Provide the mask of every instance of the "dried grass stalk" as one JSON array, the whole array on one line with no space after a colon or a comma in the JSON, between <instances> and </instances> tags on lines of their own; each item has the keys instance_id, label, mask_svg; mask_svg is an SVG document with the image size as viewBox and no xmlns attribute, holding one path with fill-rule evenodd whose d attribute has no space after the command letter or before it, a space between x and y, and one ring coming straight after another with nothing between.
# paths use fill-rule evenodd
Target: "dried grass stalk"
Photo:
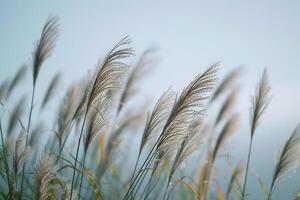
<instances>
[{"instance_id":1,"label":"dried grass stalk","mask_svg":"<svg viewBox=\"0 0 300 200\"><path fill-rule=\"evenodd\" d=\"M15 177L17 176L20 168L24 162L28 157L30 153L30 148L28 145L26 148L25 143L25 129L22 129L19 134L15 144L15 147L12 158L13 160L13 166Z\"/></svg>"},{"instance_id":2,"label":"dried grass stalk","mask_svg":"<svg viewBox=\"0 0 300 200\"><path fill-rule=\"evenodd\" d=\"M47 20L43 28L41 35L40 40L38 40L34 51L32 57L33 63L32 68L33 66L33 85L35 85L36 81L37 78L42 65L46 59L50 57L53 51L55 44L56 39L57 41L58 33L58 18L54 16L50 16Z\"/></svg>"},{"instance_id":3,"label":"dried grass stalk","mask_svg":"<svg viewBox=\"0 0 300 200\"><path fill-rule=\"evenodd\" d=\"M255 95L252 99L252 105L250 111L250 115L251 133L251 137L253 137L256 129L259 123L259 121L263 113L266 109L270 101L270 94L269 96L270 87L268 79L267 69L265 67L265 69L261 78L257 86Z\"/></svg>"},{"instance_id":4,"label":"dried grass stalk","mask_svg":"<svg viewBox=\"0 0 300 200\"><path fill-rule=\"evenodd\" d=\"M298 167L300 162L300 123L295 129L290 137L285 144L283 148L279 154L278 158L276 162L270 189L269 195L270 197L273 190L276 183L287 173L292 171Z\"/></svg>"},{"instance_id":5,"label":"dried grass stalk","mask_svg":"<svg viewBox=\"0 0 300 200\"><path fill-rule=\"evenodd\" d=\"M148 114L145 127L142 138L139 151L141 153L142 150L149 140L157 133L158 133L165 123L170 114L174 99L174 92L173 92L169 89L165 91L157 102L153 110L151 115Z\"/></svg>"},{"instance_id":6,"label":"dried grass stalk","mask_svg":"<svg viewBox=\"0 0 300 200\"><path fill-rule=\"evenodd\" d=\"M190 123L194 118L194 117L204 113L204 101L210 98L209 92L213 90L217 80L216 75L218 68L218 63L208 68L204 73L197 76L194 79L183 91L173 106L171 113L165 125L157 147L158 151L163 151L167 153L178 148L185 137L189 127Z\"/></svg>"},{"instance_id":7,"label":"dried grass stalk","mask_svg":"<svg viewBox=\"0 0 300 200\"><path fill-rule=\"evenodd\" d=\"M57 171L53 163L53 161L49 154L45 153L42 153L38 162L35 172L36 195L36 199L39 200L43 200L49 198L49 197L51 194L49 191L49 183L56 177Z\"/></svg>"},{"instance_id":8,"label":"dried grass stalk","mask_svg":"<svg viewBox=\"0 0 300 200\"><path fill-rule=\"evenodd\" d=\"M87 107L89 111L92 107L92 105L97 102L103 100L106 96L106 92L110 90L119 89L121 88L123 81L123 77L126 72L129 66L120 60L130 57L135 52L130 48L125 46L131 43L131 40L127 37L125 37L112 48L105 58L103 62L99 62L96 68L96 70L91 80L90 85L90 90L89 97L87 103Z\"/></svg>"}]
</instances>

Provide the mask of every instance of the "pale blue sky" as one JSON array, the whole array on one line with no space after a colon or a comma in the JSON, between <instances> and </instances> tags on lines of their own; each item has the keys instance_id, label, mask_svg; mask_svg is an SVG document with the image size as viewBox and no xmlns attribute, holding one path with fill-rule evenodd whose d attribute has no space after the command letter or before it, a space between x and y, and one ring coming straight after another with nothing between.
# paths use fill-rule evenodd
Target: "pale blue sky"
<instances>
[{"instance_id":1,"label":"pale blue sky","mask_svg":"<svg viewBox=\"0 0 300 200\"><path fill-rule=\"evenodd\" d=\"M147 1L137 0L83 1L37 1L0 1L0 76L1 80L14 73L22 63L29 60L33 47L33 43L39 36L43 24L50 13L58 15L60 19L60 36L53 56L47 61L40 74L39 81L44 83L59 70L63 72L66 78L65 85L81 76L96 64L98 59L117 41L128 34L133 41L133 46L139 55L147 46L154 46L159 47L162 60L160 67L153 76L143 84L144 94L155 99L171 84L175 90L179 90L198 73L204 70L207 65L217 61L221 62L220 77L224 76L231 68L241 65L245 67L243 76L240 80L243 86L238 109L242 112L244 133L235 138L236 143L228 147L233 148L242 148L248 143L247 126L248 120L249 96L253 93L255 84L264 67L268 66L273 98L257 135L254 151L258 158L255 171L265 176L270 176L270 169L277 149L289 135L300 120L300 92L299 88L300 62L300 1L199 1ZM255 177L251 181L258 183ZM256 185L252 190L257 191ZM42 84L41 89L47 84ZM268 161L263 161L268 156Z\"/></svg>"}]
</instances>

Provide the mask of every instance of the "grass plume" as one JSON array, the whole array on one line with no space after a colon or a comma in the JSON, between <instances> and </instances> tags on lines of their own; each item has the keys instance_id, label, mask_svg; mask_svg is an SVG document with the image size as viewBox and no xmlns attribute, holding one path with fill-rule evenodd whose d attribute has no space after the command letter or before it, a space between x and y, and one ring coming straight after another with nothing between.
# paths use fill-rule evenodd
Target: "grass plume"
<instances>
[{"instance_id":1,"label":"grass plume","mask_svg":"<svg viewBox=\"0 0 300 200\"><path fill-rule=\"evenodd\" d=\"M270 199L275 185L284 175L298 167L300 162L300 152L299 154L300 146L300 125L298 125L295 129L290 137L286 142L283 148L279 154L278 158L276 162L274 172L273 170L273 175L271 185L270 187L268 199Z\"/></svg>"},{"instance_id":2,"label":"grass plume","mask_svg":"<svg viewBox=\"0 0 300 200\"><path fill-rule=\"evenodd\" d=\"M248 170L251 156L253 138L257 127L260 121L260 119L262 115L266 109L270 101L270 94L269 96L270 87L268 79L267 69L265 68L261 78L257 86L255 95L252 99L251 103L250 116L250 135L251 133L250 139L250 143L248 153L246 168L244 186L243 184L242 199L246 198L245 197L246 187L248 174Z\"/></svg>"}]
</instances>

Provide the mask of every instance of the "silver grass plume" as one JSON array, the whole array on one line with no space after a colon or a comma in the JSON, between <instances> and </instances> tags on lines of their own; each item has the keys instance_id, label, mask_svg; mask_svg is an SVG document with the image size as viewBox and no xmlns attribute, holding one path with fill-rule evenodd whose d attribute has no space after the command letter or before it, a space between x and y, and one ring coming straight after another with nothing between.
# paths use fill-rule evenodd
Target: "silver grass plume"
<instances>
[{"instance_id":1,"label":"silver grass plume","mask_svg":"<svg viewBox=\"0 0 300 200\"><path fill-rule=\"evenodd\" d=\"M102 62L99 61L97 65L94 73L92 76L88 86L89 90L86 107L80 134L78 140L77 148L76 152L75 161L75 166L73 171L71 189L71 198L74 187L74 182L79 151L82 136L85 123L88 113L91 109L95 108L99 102L103 102L107 100L107 94L110 90L121 89L123 82L123 77L126 72L129 66L121 60L131 56L135 52L129 47L125 47L132 42L127 36L117 43L108 53ZM80 197L82 185L83 171L81 173L81 178L79 190L79 195ZM84 153L83 164L84 169L85 159L86 153Z\"/></svg>"},{"instance_id":2,"label":"silver grass plume","mask_svg":"<svg viewBox=\"0 0 300 200\"><path fill-rule=\"evenodd\" d=\"M58 18L54 16L50 16L44 25L40 38L37 42L35 49L32 56L32 60L33 64L32 63L33 71L33 85L35 85L36 81L37 78L42 65L46 59L50 57L53 51L58 35Z\"/></svg>"},{"instance_id":3,"label":"silver grass plume","mask_svg":"<svg viewBox=\"0 0 300 200\"><path fill-rule=\"evenodd\" d=\"M49 183L55 178L56 178L57 171L55 167L52 159L49 154L45 153L42 153L39 159L37 166L35 170L35 178L36 190L36 194L35 198L38 200L42 200L47 199L50 195L52 193L49 193Z\"/></svg>"},{"instance_id":4,"label":"silver grass plume","mask_svg":"<svg viewBox=\"0 0 300 200\"><path fill-rule=\"evenodd\" d=\"M226 194L226 198L227 200L236 199L240 199L242 190L242 186L243 182L245 169L242 163L238 163L236 167L233 170L228 186Z\"/></svg>"},{"instance_id":5,"label":"silver grass plume","mask_svg":"<svg viewBox=\"0 0 300 200\"><path fill-rule=\"evenodd\" d=\"M89 97L87 101L87 110L91 109L93 104L106 98L106 93L107 91L121 88L123 81L123 77L129 66L120 60L130 57L135 52L129 47L123 47L131 43L131 41L127 36L125 38L118 42L109 52L103 61L98 63L96 70L92 78L90 85L90 90Z\"/></svg>"},{"instance_id":6,"label":"silver grass plume","mask_svg":"<svg viewBox=\"0 0 300 200\"><path fill-rule=\"evenodd\" d=\"M170 114L174 99L174 92L169 89L168 90L164 92L157 102L153 110L151 115L149 114L147 115L146 124L142 137L139 152L141 153L142 150L149 140L150 139L157 133L158 133L163 126Z\"/></svg>"},{"instance_id":7,"label":"silver grass plume","mask_svg":"<svg viewBox=\"0 0 300 200\"><path fill-rule=\"evenodd\" d=\"M203 114L204 108L204 101L210 98L210 94L209 92L213 90L217 80L216 75L218 68L218 62L207 69L204 73L197 76L194 79L183 91L176 102L174 104L170 115L163 129L162 134L158 143L157 150L167 153L178 148L185 137L189 126L194 117L200 114Z\"/></svg>"},{"instance_id":8,"label":"silver grass plume","mask_svg":"<svg viewBox=\"0 0 300 200\"><path fill-rule=\"evenodd\" d=\"M268 79L267 68L265 68L263 73L256 87L255 97L252 97L250 112L250 143L248 153L246 168L245 175L245 179L242 192L242 200L244 200L246 191L248 172L251 155L253 138L257 127L258 127L259 122L262 115L266 109L270 101L270 94L269 96L270 87Z\"/></svg>"},{"instance_id":9,"label":"silver grass plume","mask_svg":"<svg viewBox=\"0 0 300 200\"><path fill-rule=\"evenodd\" d=\"M86 125L86 135L85 139L84 148L85 154L87 151L89 146L92 142L95 137L99 134L101 130L107 123L106 121L107 115L108 114L103 111L106 109L107 105L107 101L106 100L102 102L98 102L88 114Z\"/></svg>"},{"instance_id":10,"label":"silver grass plume","mask_svg":"<svg viewBox=\"0 0 300 200\"><path fill-rule=\"evenodd\" d=\"M251 102L252 104L250 111L250 115L251 133L251 137L253 137L255 133L255 131L259 123L261 117L263 113L267 107L270 101L270 94L269 96L270 87L268 79L267 69L265 68L262 76L258 84L256 89L256 93Z\"/></svg>"},{"instance_id":11,"label":"silver grass plume","mask_svg":"<svg viewBox=\"0 0 300 200\"><path fill-rule=\"evenodd\" d=\"M273 170L273 175L269 194L270 197L275 185L286 173L290 172L299 166L300 160L300 124L297 125L297 126L290 137L286 142L283 148L279 154L278 158L276 162L274 172Z\"/></svg>"},{"instance_id":12,"label":"silver grass plume","mask_svg":"<svg viewBox=\"0 0 300 200\"><path fill-rule=\"evenodd\" d=\"M46 91L46 92L42 101L41 108L44 109L44 108L48 102L52 97L54 95L55 91L59 85L60 80L61 78L61 74L59 73L57 73L52 79Z\"/></svg>"},{"instance_id":13,"label":"silver grass plume","mask_svg":"<svg viewBox=\"0 0 300 200\"><path fill-rule=\"evenodd\" d=\"M19 134L15 143L15 147L12 155L13 162L13 166L15 177L17 176L20 168L24 162L28 157L30 152L30 148L29 146L25 146L25 130L26 129L22 128Z\"/></svg>"}]
</instances>

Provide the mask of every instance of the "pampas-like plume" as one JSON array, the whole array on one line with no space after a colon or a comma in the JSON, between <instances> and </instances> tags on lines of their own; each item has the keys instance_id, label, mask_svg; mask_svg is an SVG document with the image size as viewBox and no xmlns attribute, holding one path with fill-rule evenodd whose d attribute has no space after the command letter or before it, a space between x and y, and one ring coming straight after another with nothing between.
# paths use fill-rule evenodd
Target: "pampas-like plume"
<instances>
[{"instance_id":1,"label":"pampas-like plume","mask_svg":"<svg viewBox=\"0 0 300 200\"><path fill-rule=\"evenodd\" d=\"M129 47L123 47L131 43L131 40L127 37L125 37L112 48L107 55L102 63L99 62L96 68L96 70L91 79L89 86L90 91L88 95L86 108L85 112L82 126L78 141L75 159L75 165L73 172L71 188L71 199L73 194L74 180L75 176L78 157L81 140L86 119L88 112L94 107L96 107L97 102L105 101L107 97L106 98L106 93L110 90L118 89L122 86L122 82L123 76L127 70L128 65L120 60L130 57L135 52ZM81 188L80 186L79 193L80 197ZM83 172L81 176L83 176Z\"/></svg>"},{"instance_id":2,"label":"pampas-like plume","mask_svg":"<svg viewBox=\"0 0 300 200\"><path fill-rule=\"evenodd\" d=\"M263 113L267 107L270 101L270 94L269 96L270 87L268 79L267 69L265 67L265 69L261 78L257 86L255 95L252 99L252 104L250 112L251 133L251 137L253 137L254 134L257 127L259 123L259 121Z\"/></svg>"},{"instance_id":3,"label":"pampas-like plume","mask_svg":"<svg viewBox=\"0 0 300 200\"><path fill-rule=\"evenodd\" d=\"M61 75L60 73L57 73L52 79L47 89L41 105L42 110L43 109L54 94L56 89L58 86L60 81Z\"/></svg>"},{"instance_id":4,"label":"pampas-like plume","mask_svg":"<svg viewBox=\"0 0 300 200\"><path fill-rule=\"evenodd\" d=\"M42 200L47 199L50 195L52 193L49 193L49 182L55 178L57 173L57 171L53 163L53 161L51 157L46 153L41 154L41 155L36 168L35 173L36 194L36 199L38 200Z\"/></svg>"},{"instance_id":5,"label":"pampas-like plume","mask_svg":"<svg viewBox=\"0 0 300 200\"><path fill-rule=\"evenodd\" d=\"M58 35L58 18L54 16L48 18L43 28L40 39L37 43L35 49L33 53L33 65L32 63L33 71L33 85L35 85L36 81L37 78L42 65L46 59L50 57L54 48L56 39L57 39Z\"/></svg>"},{"instance_id":6,"label":"pampas-like plume","mask_svg":"<svg viewBox=\"0 0 300 200\"><path fill-rule=\"evenodd\" d=\"M242 200L245 198L246 187L247 181L248 171L250 160L252 148L252 143L255 132L256 129L259 123L261 117L263 113L267 107L270 101L270 97L269 93L270 89L269 81L268 80L267 69L265 68L262 76L257 86L255 95L252 99L251 103L252 105L250 109L250 134L251 134L247 160L244 185L243 184Z\"/></svg>"},{"instance_id":7,"label":"pampas-like plume","mask_svg":"<svg viewBox=\"0 0 300 200\"><path fill-rule=\"evenodd\" d=\"M295 129L290 137L285 144L279 155L277 162L276 162L270 189L269 192L269 200L270 198L272 193L275 185L285 174L291 171L299 166L300 160L300 124L298 124L298 125Z\"/></svg>"},{"instance_id":8,"label":"pampas-like plume","mask_svg":"<svg viewBox=\"0 0 300 200\"><path fill-rule=\"evenodd\" d=\"M209 92L213 90L217 80L216 75L218 68L218 63L208 68L204 73L197 76L194 79L183 91L175 103L173 107L170 115L164 128L157 147L158 151L164 150L167 154L171 150L177 149L185 137L190 123L193 119L196 116L203 113L204 107L204 101L210 98ZM200 111L196 109L201 109Z\"/></svg>"},{"instance_id":9,"label":"pampas-like plume","mask_svg":"<svg viewBox=\"0 0 300 200\"><path fill-rule=\"evenodd\" d=\"M174 96L174 92L172 92L169 88L167 91L163 93L163 94L157 102L155 106L151 115L148 114L145 127L141 141L139 152L141 153L142 150L151 137L153 137L162 127L166 121L171 111L172 106L173 104Z\"/></svg>"},{"instance_id":10,"label":"pampas-like plume","mask_svg":"<svg viewBox=\"0 0 300 200\"><path fill-rule=\"evenodd\" d=\"M236 167L234 169L231 176L228 186L226 194L226 198L227 200L236 199L240 199L242 186L244 175L244 171L245 169L242 163L238 163ZM237 197L233 195L237 193L238 193L238 197Z\"/></svg>"},{"instance_id":11,"label":"pampas-like plume","mask_svg":"<svg viewBox=\"0 0 300 200\"><path fill-rule=\"evenodd\" d=\"M123 47L131 43L131 40L127 37L126 37L116 44L107 55L102 63L100 61L98 64L92 80L90 84L91 88L87 104L87 109L90 110L93 104L105 98L105 94L108 90L117 89L121 87L123 81L122 80L123 76L127 70L128 65L121 61L121 59L127 58L133 55L134 51L129 47L124 49Z\"/></svg>"},{"instance_id":12,"label":"pampas-like plume","mask_svg":"<svg viewBox=\"0 0 300 200\"><path fill-rule=\"evenodd\" d=\"M8 89L6 98L9 98L10 95L14 89L17 84L23 79L26 74L27 70L27 65L25 64L23 65L22 65L20 69L17 72L13 78L10 82Z\"/></svg>"},{"instance_id":13,"label":"pampas-like plume","mask_svg":"<svg viewBox=\"0 0 300 200\"><path fill-rule=\"evenodd\" d=\"M107 102L106 101L104 102L98 102L98 105L89 112L88 115L86 126L86 134L84 146L85 155L87 151L89 146L92 142L95 137L99 134L101 130L106 124L106 113L103 111L105 110L107 106Z\"/></svg>"},{"instance_id":14,"label":"pampas-like plume","mask_svg":"<svg viewBox=\"0 0 300 200\"><path fill-rule=\"evenodd\" d=\"M137 63L134 67L130 72L121 95L120 102L118 109L118 113L123 108L124 104L126 104L129 100L131 98L136 94L137 90L137 83L140 79L149 74L148 71L154 68L156 63L153 57L155 50L153 49L146 49L140 57Z\"/></svg>"},{"instance_id":15,"label":"pampas-like plume","mask_svg":"<svg viewBox=\"0 0 300 200\"><path fill-rule=\"evenodd\" d=\"M16 178L19 171L19 170L25 160L28 156L30 152L30 148L28 145L26 148L25 143L25 130L23 127L22 130L20 132L15 144L15 148L12 156L13 162L13 167L15 176Z\"/></svg>"},{"instance_id":16,"label":"pampas-like plume","mask_svg":"<svg viewBox=\"0 0 300 200\"><path fill-rule=\"evenodd\" d=\"M241 68L236 68L232 70L223 80L216 89L212 97L210 102L212 102L216 100L221 94L229 88L235 79L239 76L241 72Z\"/></svg>"},{"instance_id":17,"label":"pampas-like plume","mask_svg":"<svg viewBox=\"0 0 300 200\"><path fill-rule=\"evenodd\" d=\"M56 17L49 17L46 22L43 28L40 39L37 43L34 51L32 57L33 80L33 84L31 97L31 101L28 120L27 128L26 141L26 146L28 145L29 139L30 128L32 112L33 108L35 92L36 82L39 72L45 60L50 57L54 48L56 39L57 39L58 33L58 18ZM20 199L22 198L23 192L23 186L25 169L26 167L24 162L22 173L21 188L20 195Z\"/></svg>"},{"instance_id":18,"label":"pampas-like plume","mask_svg":"<svg viewBox=\"0 0 300 200\"><path fill-rule=\"evenodd\" d=\"M26 96L23 96L16 104L16 105L10 114L8 125L7 132L8 135L10 135L23 114L24 110L24 106L26 101Z\"/></svg>"}]
</instances>

